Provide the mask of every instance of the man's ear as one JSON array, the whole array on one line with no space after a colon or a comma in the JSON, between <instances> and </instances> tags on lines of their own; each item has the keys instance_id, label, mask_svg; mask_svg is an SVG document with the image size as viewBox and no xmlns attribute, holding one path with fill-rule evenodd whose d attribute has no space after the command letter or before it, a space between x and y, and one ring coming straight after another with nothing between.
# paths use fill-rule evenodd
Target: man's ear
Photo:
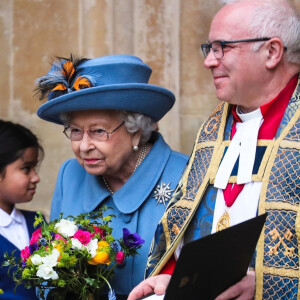
<instances>
[{"instance_id":1,"label":"man's ear","mask_svg":"<svg viewBox=\"0 0 300 300\"><path fill-rule=\"evenodd\" d=\"M266 67L271 70L272 69L273 69L279 64L282 59L285 50L282 41L278 38L272 38L272 39L266 42L267 52L267 56Z\"/></svg>"}]
</instances>

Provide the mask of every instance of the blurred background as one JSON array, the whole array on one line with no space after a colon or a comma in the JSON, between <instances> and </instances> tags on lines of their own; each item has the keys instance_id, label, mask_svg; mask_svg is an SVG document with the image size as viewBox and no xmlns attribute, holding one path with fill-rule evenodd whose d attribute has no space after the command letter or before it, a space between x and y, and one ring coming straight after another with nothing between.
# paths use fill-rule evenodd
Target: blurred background
<instances>
[{"instance_id":1,"label":"blurred background","mask_svg":"<svg viewBox=\"0 0 300 300\"><path fill-rule=\"evenodd\" d=\"M176 150L190 155L198 128L218 103L209 71L204 68L200 45L207 40L210 23L219 6L216 0L0 0L0 91L0 118L20 123L30 128L39 138L45 150L45 157L40 169L41 181L33 201L19 206L31 210L41 210L48 216L58 170L63 161L73 156L70 143L62 133L63 127L40 120L36 115L36 110L42 104L34 94L34 83L37 78L47 73L50 67L49 63L54 56L68 57L71 53L89 58L114 54L129 54L138 56L153 69L150 83L169 88L176 96L176 104L159 124L159 129L170 146ZM298 10L300 9L300 0L293 0Z\"/></svg>"}]
</instances>

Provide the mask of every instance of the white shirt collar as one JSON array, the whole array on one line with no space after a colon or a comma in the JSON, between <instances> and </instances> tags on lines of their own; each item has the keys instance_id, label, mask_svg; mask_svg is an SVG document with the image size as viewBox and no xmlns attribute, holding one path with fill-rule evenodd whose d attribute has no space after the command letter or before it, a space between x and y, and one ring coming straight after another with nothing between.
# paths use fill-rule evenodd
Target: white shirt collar
<instances>
[{"instance_id":1,"label":"white shirt collar","mask_svg":"<svg viewBox=\"0 0 300 300\"><path fill-rule=\"evenodd\" d=\"M14 206L14 208L11 214L10 215L0 208L0 226L3 227L9 226L12 223L10 222L16 221L17 223L21 223L22 221L22 215L20 211L16 208Z\"/></svg>"}]
</instances>

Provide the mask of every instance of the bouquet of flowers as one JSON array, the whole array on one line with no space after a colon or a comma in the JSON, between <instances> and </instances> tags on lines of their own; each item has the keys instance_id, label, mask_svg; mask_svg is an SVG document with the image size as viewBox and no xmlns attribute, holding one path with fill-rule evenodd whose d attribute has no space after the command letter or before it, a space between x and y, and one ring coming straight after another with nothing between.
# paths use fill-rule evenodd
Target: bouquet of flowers
<instances>
[{"instance_id":1,"label":"bouquet of flowers","mask_svg":"<svg viewBox=\"0 0 300 300\"><path fill-rule=\"evenodd\" d=\"M85 214L81 214L75 217L71 216L62 219L62 213L59 218L47 224L44 219L41 213L35 218L34 226L39 228L34 231L30 240L30 245L24 248L21 252L21 257L16 259L12 252L12 255L5 254L6 261L4 265L14 269L13 274L13 278L17 285L24 284L26 288L34 287L38 287L40 292L40 297L45 300L45 290L50 288L53 299L66 299L75 294L80 299L92 299L97 294L107 285L109 288L109 300L115 300L114 292L110 286L109 281L113 275L113 270L118 264L122 264L126 257L137 254L137 250L144 242L137 233L130 233L128 229L123 228L123 238L116 240L112 235L112 228L108 225L115 216L111 214L104 217L103 213L109 208L103 207L98 211Z\"/></svg>"}]
</instances>

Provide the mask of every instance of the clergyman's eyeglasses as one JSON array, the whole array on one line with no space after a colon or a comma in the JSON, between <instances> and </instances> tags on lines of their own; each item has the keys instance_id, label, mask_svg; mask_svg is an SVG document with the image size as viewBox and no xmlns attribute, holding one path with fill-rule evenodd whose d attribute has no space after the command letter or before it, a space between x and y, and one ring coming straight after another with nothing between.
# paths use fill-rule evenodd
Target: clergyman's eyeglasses
<instances>
[{"instance_id":1,"label":"clergyman's eyeglasses","mask_svg":"<svg viewBox=\"0 0 300 300\"><path fill-rule=\"evenodd\" d=\"M228 44L238 43L249 42L262 42L270 40L272 38L268 38L266 37L264 38L242 39L242 40L222 41L214 41L211 43L205 43L201 45L201 49L205 58L207 57L211 49L215 57L215 58L219 59L223 57L224 55L224 50L223 50L226 46Z\"/></svg>"}]
</instances>

